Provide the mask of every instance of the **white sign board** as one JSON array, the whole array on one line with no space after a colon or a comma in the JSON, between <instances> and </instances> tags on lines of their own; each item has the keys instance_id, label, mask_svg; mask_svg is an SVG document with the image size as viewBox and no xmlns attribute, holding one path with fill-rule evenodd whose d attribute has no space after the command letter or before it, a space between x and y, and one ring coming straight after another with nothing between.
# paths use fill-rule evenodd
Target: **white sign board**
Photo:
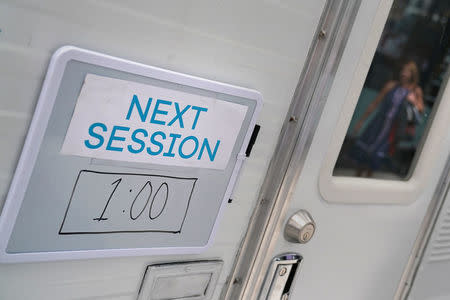
<instances>
[{"instance_id":1,"label":"white sign board","mask_svg":"<svg viewBox=\"0 0 450 300\"><path fill-rule=\"evenodd\" d=\"M225 169L247 110L247 106L183 92L122 80L88 74L83 85L61 152L66 154L105 159L204 168Z\"/></svg>"},{"instance_id":2,"label":"white sign board","mask_svg":"<svg viewBox=\"0 0 450 300\"><path fill-rule=\"evenodd\" d=\"M231 195L239 173L261 103L261 95L255 91L177 73L70 46L60 49L53 55L24 147L0 219L0 262L17 262L158 254L199 253L211 245L219 216Z\"/></svg>"}]
</instances>

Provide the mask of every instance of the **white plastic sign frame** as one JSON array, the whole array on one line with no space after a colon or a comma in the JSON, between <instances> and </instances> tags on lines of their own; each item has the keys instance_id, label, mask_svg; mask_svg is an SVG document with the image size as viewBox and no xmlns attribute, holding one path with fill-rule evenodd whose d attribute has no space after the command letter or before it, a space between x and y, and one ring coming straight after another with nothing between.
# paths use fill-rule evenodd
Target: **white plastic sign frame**
<instances>
[{"instance_id":1,"label":"white plastic sign frame","mask_svg":"<svg viewBox=\"0 0 450 300\"><path fill-rule=\"evenodd\" d=\"M0 219L0 262L4 263L82 259L106 257L135 256L165 254L182 254L199 253L211 246L223 209L231 195L234 186L238 177L239 171L245 158L245 152L248 144L259 112L262 104L262 95L257 91L200 78L142 64L71 46L64 46L56 51L51 59L39 99L7 197ZM223 198L207 244L203 247L176 247L142 248L106 249L66 251L9 253L6 250L27 189L22 187L28 186L39 152L63 77L67 63L72 60L77 61L146 77L155 78L161 80L186 86L229 95L256 101L256 106L246 133Z\"/></svg>"}]
</instances>

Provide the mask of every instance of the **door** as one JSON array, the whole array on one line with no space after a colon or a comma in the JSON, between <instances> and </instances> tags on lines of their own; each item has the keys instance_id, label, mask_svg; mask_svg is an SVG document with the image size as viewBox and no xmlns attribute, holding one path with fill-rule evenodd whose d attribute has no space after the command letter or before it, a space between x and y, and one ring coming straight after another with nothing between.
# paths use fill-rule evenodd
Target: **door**
<instances>
[{"instance_id":1,"label":"door","mask_svg":"<svg viewBox=\"0 0 450 300\"><path fill-rule=\"evenodd\" d=\"M448 24L448 4L444 1L362 1L359 5L357 1L345 7L331 6L330 11L325 10L322 22L317 30L317 42L311 49L307 68L301 77L283 128L276 153L260 194L261 205L254 214L228 289L224 294L230 299L266 299L266 287L274 288L273 279L280 274L270 274L273 259L283 254L296 254L302 257L301 265L283 299L394 299L421 225L443 172L450 148L450 134L448 130L450 107ZM291 217L302 209L310 213L315 224L315 233L307 243L297 243L287 240L285 229ZM311 82L315 69L319 69L316 81ZM350 23L332 22L333 18L343 19ZM333 70L333 65L337 60L339 65ZM328 55L317 60L321 53Z\"/></svg>"}]
</instances>

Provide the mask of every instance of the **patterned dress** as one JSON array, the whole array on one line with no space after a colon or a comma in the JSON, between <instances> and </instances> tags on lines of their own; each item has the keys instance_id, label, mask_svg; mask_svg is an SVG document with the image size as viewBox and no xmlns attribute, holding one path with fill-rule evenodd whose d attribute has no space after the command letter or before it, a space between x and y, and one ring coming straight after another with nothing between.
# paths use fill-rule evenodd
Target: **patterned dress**
<instances>
[{"instance_id":1,"label":"patterned dress","mask_svg":"<svg viewBox=\"0 0 450 300\"><path fill-rule=\"evenodd\" d=\"M364 131L357 139L351 151L351 157L356 161L359 166L366 166L373 170L379 169L385 159L389 154L390 147L392 142L390 135L395 124L403 103L406 99L406 97L410 91L403 87L397 86L387 93L374 117L370 122Z\"/></svg>"}]
</instances>

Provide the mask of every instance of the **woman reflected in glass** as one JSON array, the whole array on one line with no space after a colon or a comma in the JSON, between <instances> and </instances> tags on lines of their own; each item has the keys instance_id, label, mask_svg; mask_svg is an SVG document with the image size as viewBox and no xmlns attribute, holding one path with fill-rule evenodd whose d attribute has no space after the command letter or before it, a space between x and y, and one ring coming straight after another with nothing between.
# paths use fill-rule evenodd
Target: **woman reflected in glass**
<instances>
[{"instance_id":1,"label":"woman reflected in glass","mask_svg":"<svg viewBox=\"0 0 450 300\"><path fill-rule=\"evenodd\" d=\"M415 62L410 61L403 65L400 72L398 81L388 81L383 87L376 97L356 124L353 135L357 137L354 144L350 150L351 159L356 163L356 176L360 176L372 177L374 171L379 170L382 165L388 161L395 151L396 146L399 140L409 137L414 136L415 125L421 120L421 114L424 110L423 95L422 90L419 85L419 73L418 68ZM374 112L375 114L361 132L360 132L365 122Z\"/></svg>"}]
</instances>

